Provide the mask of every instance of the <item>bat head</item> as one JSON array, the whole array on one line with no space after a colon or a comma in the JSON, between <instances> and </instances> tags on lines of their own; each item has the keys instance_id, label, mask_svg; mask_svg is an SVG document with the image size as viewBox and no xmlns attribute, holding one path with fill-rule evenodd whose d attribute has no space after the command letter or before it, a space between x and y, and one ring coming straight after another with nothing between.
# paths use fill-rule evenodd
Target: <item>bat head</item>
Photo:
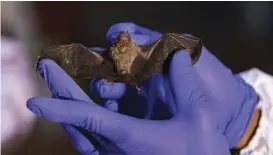
<instances>
[{"instance_id":1,"label":"bat head","mask_svg":"<svg viewBox=\"0 0 273 155\"><path fill-rule=\"evenodd\" d=\"M131 37L129 33L129 32L122 31L122 33L121 31L117 37L116 41L116 45L120 47L125 47L129 46L132 42Z\"/></svg>"}]
</instances>

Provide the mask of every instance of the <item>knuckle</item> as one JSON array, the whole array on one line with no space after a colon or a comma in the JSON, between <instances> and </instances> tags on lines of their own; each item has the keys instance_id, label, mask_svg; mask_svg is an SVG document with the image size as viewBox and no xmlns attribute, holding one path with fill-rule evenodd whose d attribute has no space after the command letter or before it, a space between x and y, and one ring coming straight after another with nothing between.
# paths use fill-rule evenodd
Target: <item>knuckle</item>
<instances>
[{"instance_id":1,"label":"knuckle","mask_svg":"<svg viewBox=\"0 0 273 155\"><path fill-rule=\"evenodd\" d=\"M189 91L189 95L188 99L189 97L189 102L191 103L202 100L203 98L204 100L204 95L201 91L201 88L197 87L198 88L194 88Z\"/></svg>"},{"instance_id":2,"label":"knuckle","mask_svg":"<svg viewBox=\"0 0 273 155\"><path fill-rule=\"evenodd\" d=\"M91 147L85 145L81 143L77 143L79 144L75 144L77 145L75 146L77 150L81 153L85 155L92 154L93 151L94 153L94 149Z\"/></svg>"},{"instance_id":3,"label":"knuckle","mask_svg":"<svg viewBox=\"0 0 273 155\"><path fill-rule=\"evenodd\" d=\"M135 142L137 142L142 141L142 140L144 137L143 133L138 131L139 132L135 132L127 131L129 132L125 132L125 136L123 136L128 138L128 140Z\"/></svg>"},{"instance_id":4,"label":"knuckle","mask_svg":"<svg viewBox=\"0 0 273 155\"><path fill-rule=\"evenodd\" d=\"M98 134L101 134L103 123L104 122L100 119L100 115L95 111L92 111L91 113L90 111L83 121L81 121L79 122L79 126L83 128L91 131Z\"/></svg>"}]
</instances>

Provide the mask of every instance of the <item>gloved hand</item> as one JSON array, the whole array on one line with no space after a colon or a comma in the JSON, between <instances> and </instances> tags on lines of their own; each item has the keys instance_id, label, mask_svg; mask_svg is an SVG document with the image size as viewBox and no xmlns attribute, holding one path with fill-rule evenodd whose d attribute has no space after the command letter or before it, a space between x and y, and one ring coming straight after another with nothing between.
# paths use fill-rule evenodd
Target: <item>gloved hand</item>
<instances>
[{"instance_id":1,"label":"gloved hand","mask_svg":"<svg viewBox=\"0 0 273 155\"><path fill-rule=\"evenodd\" d=\"M27 102L27 107L34 113L51 121L66 124L70 124L76 127L84 129L99 136L108 140L115 145L120 152L110 152L100 148L94 153L110 153L140 155L165 155L169 154L174 155L188 154L195 155L203 154L218 155L228 155L229 151L228 144L224 136L219 131L217 121L213 113L215 103L207 95L204 91L203 84L195 70L191 64L191 59L189 53L184 50L175 54L170 65L169 82L174 98L176 113L171 119L165 120L145 120L132 117L117 113L102 107L94 103L59 66L50 60L42 60L39 64L38 68L53 94L60 97L65 96L63 99L58 99L43 97L34 97ZM82 137L75 140L88 143L88 137ZM85 154L92 154L91 151ZM66 97L70 95L70 99ZM179 66L179 71L176 67Z\"/></svg>"},{"instance_id":2,"label":"gloved hand","mask_svg":"<svg viewBox=\"0 0 273 155\"><path fill-rule=\"evenodd\" d=\"M233 74L230 69L225 66L213 55L203 46L201 57L194 66L198 76L203 86L204 92L210 99L214 101L213 112L216 118L218 118L218 125L219 131L225 135L229 143L229 147L231 148L237 145L237 144L243 136L251 119L257 103L257 96L254 90L237 75ZM132 96L136 96L135 93L128 92L123 96L129 100L119 105L127 108L120 108L121 112L125 109L129 115L132 110L148 119L158 119L169 118L176 113L175 103L171 92L169 78L161 74L154 76L145 82L144 89L146 93L146 100L143 100L148 104L140 104L129 99ZM110 44L113 43L120 31L128 31L131 35L133 41L140 45L147 45L159 39L162 35L162 34L137 25L132 23L120 23L112 26L107 33L107 38ZM95 83L95 87L105 99L106 98L111 97L111 99L120 98L120 95L113 93L113 88L117 93L120 87L118 88L113 85L110 85L111 89L104 89L109 86L101 85L101 83ZM181 65L174 66L177 71L181 71ZM136 109L143 109L144 113L140 113L140 110L134 110ZM110 96L106 94L109 94L107 90L112 92ZM155 107L164 107L162 108L153 108ZM123 92L124 88L120 91Z\"/></svg>"}]
</instances>

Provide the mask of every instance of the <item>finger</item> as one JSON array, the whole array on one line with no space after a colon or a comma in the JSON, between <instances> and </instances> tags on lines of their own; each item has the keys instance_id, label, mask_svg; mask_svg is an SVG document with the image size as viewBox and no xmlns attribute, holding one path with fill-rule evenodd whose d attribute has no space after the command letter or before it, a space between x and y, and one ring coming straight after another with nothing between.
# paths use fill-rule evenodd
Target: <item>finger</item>
<instances>
[{"instance_id":1,"label":"finger","mask_svg":"<svg viewBox=\"0 0 273 155\"><path fill-rule=\"evenodd\" d=\"M197 101L203 102L204 100L204 94L201 89L201 83L197 74L194 67L192 65L190 54L186 50L180 51L179 51L175 53L170 64L170 70L169 75L171 88L173 93L174 99L179 108L178 111L187 106L188 106L198 102Z\"/></svg>"},{"instance_id":2,"label":"finger","mask_svg":"<svg viewBox=\"0 0 273 155\"><path fill-rule=\"evenodd\" d=\"M169 109L170 109L172 114L175 114L176 112L176 106L173 98L173 94L172 94L168 78L169 77L163 74L160 74L157 79L157 81L155 81L157 86L158 95L160 100L164 102L163 103L167 104Z\"/></svg>"},{"instance_id":3,"label":"finger","mask_svg":"<svg viewBox=\"0 0 273 155\"><path fill-rule=\"evenodd\" d=\"M76 148L76 150L85 155L99 155L101 151L103 151L116 152L117 148L110 142L109 144L109 140L106 140L100 136L96 134L90 134L90 131L84 129L76 126L61 123L61 125L67 132L67 134L70 138L74 147Z\"/></svg>"},{"instance_id":4,"label":"finger","mask_svg":"<svg viewBox=\"0 0 273 155\"><path fill-rule=\"evenodd\" d=\"M117 83L107 82L103 79L99 79L95 80L92 80L91 85L92 93L93 91L96 95L102 97L100 98L110 99L112 100L119 99L125 94L126 88L126 84L122 83Z\"/></svg>"},{"instance_id":5,"label":"finger","mask_svg":"<svg viewBox=\"0 0 273 155\"><path fill-rule=\"evenodd\" d=\"M70 139L72 143L72 144L76 149L76 150L85 155L94 154L98 151L97 150L95 146L94 146L95 142L94 140L90 140L87 138L91 136L92 135L87 136L87 137L83 134L78 129L73 126L69 124L63 124L61 123L62 128L63 128ZM52 98L59 98L57 95L56 97L53 93ZM92 144L93 142L94 144Z\"/></svg>"},{"instance_id":6,"label":"finger","mask_svg":"<svg viewBox=\"0 0 273 155\"><path fill-rule=\"evenodd\" d=\"M108 100L104 103L104 107L115 112L119 111L118 110L118 107L119 105L117 101L115 100Z\"/></svg>"},{"instance_id":7,"label":"finger","mask_svg":"<svg viewBox=\"0 0 273 155\"><path fill-rule=\"evenodd\" d=\"M121 23L115 24L109 28L109 29L106 36L109 43L112 44L115 42L116 38L121 31L125 31L129 32L133 41L137 44L142 45L146 45L150 44L155 41L162 37L162 34L156 31L153 31L147 28L143 27L140 26L133 23L127 22L123 23Z\"/></svg>"},{"instance_id":8,"label":"finger","mask_svg":"<svg viewBox=\"0 0 273 155\"><path fill-rule=\"evenodd\" d=\"M54 62L50 60L43 60L38 64L38 69L41 75L45 80L53 95L51 96L54 98L62 98L86 101L90 101L90 99L66 73ZM96 150L95 146L91 143L95 143L95 140L90 141L82 133L72 126L67 124L68 125L64 124L62 126L66 132L72 140L73 144L73 146L77 148L78 151L84 154L89 154L95 150ZM63 110L61 109L55 109L61 111Z\"/></svg>"},{"instance_id":9,"label":"finger","mask_svg":"<svg viewBox=\"0 0 273 155\"><path fill-rule=\"evenodd\" d=\"M61 124L61 125L65 130L67 134L71 140L71 141L73 145L76 149L76 150L85 155L91 155L99 154L98 151L90 141L90 140L87 139L78 129L71 125L67 124Z\"/></svg>"},{"instance_id":10,"label":"finger","mask_svg":"<svg viewBox=\"0 0 273 155\"><path fill-rule=\"evenodd\" d=\"M96 47L91 47L92 50L101 51L101 52L106 50L107 49L100 47L98 47L94 46Z\"/></svg>"},{"instance_id":11,"label":"finger","mask_svg":"<svg viewBox=\"0 0 273 155\"><path fill-rule=\"evenodd\" d=\"M107 37L112 33L123 31L126 31L130 33L141 34L150 34L155 32L157 31L153 31L149 29L135 24L136 23L128 22L124 22L122 23L118 23L113 25L109 28L107 33ZM158 31L157 33L159 33Z\"/></svg>"},{"instance_id":12,"label":"finger","mask_svg":"<svg viewBox=\"0 0 273 155\"><path fill-rule=\"evenodd\" d=\"M54 95L59 97L60 98L67 98L85 101L89 103L90 99L84 92L73 80L69 75L67 75L65 71L57 65L54 61L46 59L45 60L41 60L38 65L38 69L41 75L44 79L47 85L51 91Z\"/></svg>"},{"instance_id":13,"label":"finger","mask_svg":"<svg viewBox=\"0 0 273 155\"><path fill-rule=\"evenodd\" d=\"M50 98L39 97L35 97L30 99L27 103L27 107L35 114L44 118L50 121L74 125L110 139L114 137L122 136L126 135L131 134L134 129L140 126L138 121L138 119L117 113L111 111L93 103L89 103L81 101L62 100L58 99ZM61 111L57 109L62 109Z\"/></svg>"},{"instance_id":14,"label":"finger","mask_svg":"<svg viewBox=\"0 0 273 155\"><path fill-rule=\"evenodd\" d=\"M145 34L135 34L131 32L130 34L132 41L139 45L148 45L152 43L152 42L156 40L152 40L149 35ZM115 32L116 33L112 33L111 36L110 34L108 39L107 39L110 45L114 44L116 39L119 34L119 32Z\"/></svg>"}]
</instances>

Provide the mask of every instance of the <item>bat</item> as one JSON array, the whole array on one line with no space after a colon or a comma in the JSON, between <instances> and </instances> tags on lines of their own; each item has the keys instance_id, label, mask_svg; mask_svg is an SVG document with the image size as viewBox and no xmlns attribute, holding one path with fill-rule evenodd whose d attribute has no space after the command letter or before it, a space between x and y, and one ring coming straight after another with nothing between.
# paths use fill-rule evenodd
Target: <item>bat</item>
<instances>
[{"instance_id":1,"label":"bat","mask_svg":"<svg viewBox=\"0 0 273 155\"><path fill-rule=\"evenodd\" d=\"M130 34L127 32L120 32L117 37L114 44L104 51L98 51L88 48L81 44L75 43L55 46L42 50L38 59L36 65L43 59L50 59L56 62L69 76L73 78L78 85L88 94L90 95L90 88L89 90L90 81L95 78L100 79L104 79L108 82L114 82L125 83L135 85L137 90L140 91L139 85L153 75L165 71L164 67L169 60L169 57L177 51L185 49L190 53L192 60L192 64L196 63L201 55L202 47L202 42L200 39L193 36L175 33L165 33L161 38L147 46L138 45L132 41Z\"/></svg>"}]
</instances>

